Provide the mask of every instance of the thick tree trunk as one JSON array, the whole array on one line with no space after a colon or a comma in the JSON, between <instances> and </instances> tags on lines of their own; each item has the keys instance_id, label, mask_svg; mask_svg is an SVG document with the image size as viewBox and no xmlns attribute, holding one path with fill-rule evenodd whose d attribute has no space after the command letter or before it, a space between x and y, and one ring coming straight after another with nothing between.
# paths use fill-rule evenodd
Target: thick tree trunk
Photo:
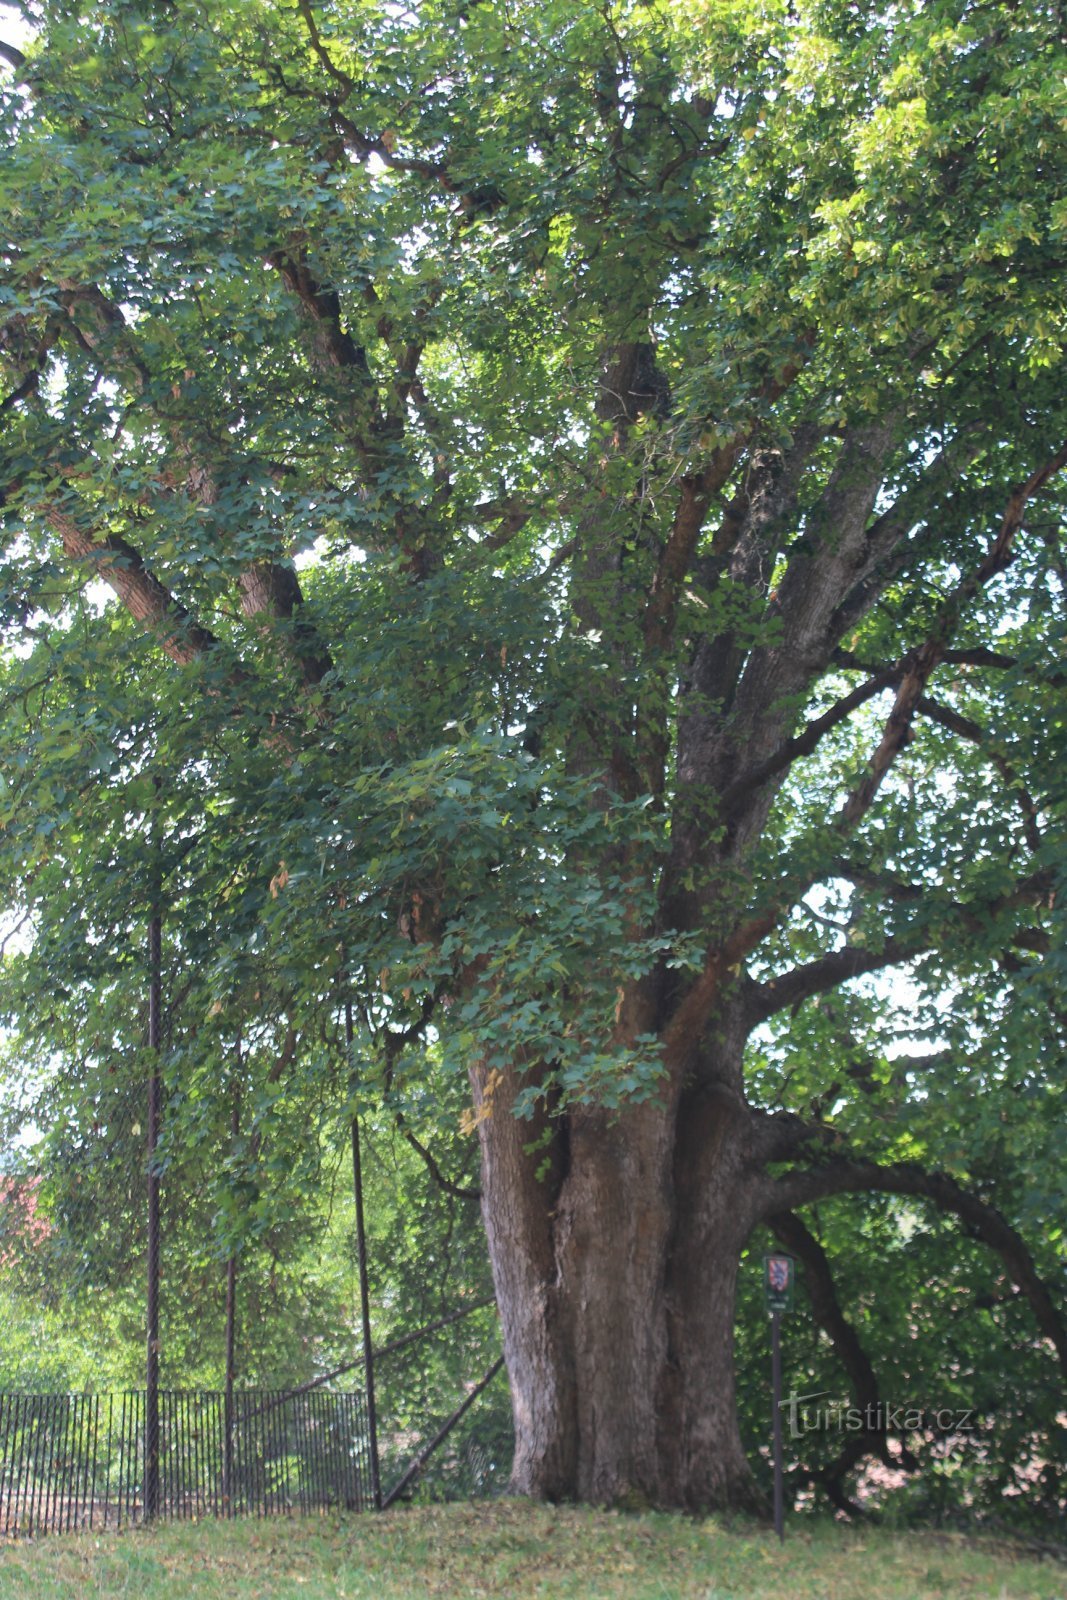
<instances>
[{"instance_id":1,"label":"thick tree trunk","mask_svg":"<svg viewBox=\"0 0 1067 1600\"><path fill-rule=\"evenodd\" d=\"M735 1117L725 1116L713 1096L670 1104L651 1102L616 1113L584 1108L539 1128L510 1115L514 1083L502 1082L486 1103L484 1073L475 1073L475 1093L482 1112L483 1207L512 1394L516 1437L512 1489L539 1498L703 1508L757 1507L758 1498L741 1444L736 1415L733 1364L734 1298L738 1258L752 1219ZM690 1175L692 1143L711 1133L701 1161L701 1195Z\"/></svg>"}]
</instances>

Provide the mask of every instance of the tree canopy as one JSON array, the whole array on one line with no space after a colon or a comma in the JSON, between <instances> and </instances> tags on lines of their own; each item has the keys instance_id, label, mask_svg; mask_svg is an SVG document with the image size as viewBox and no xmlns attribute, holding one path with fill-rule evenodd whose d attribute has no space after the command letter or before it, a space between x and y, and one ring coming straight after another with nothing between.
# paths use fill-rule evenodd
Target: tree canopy
<instances>
[{"instance_id":1,"label":"tree canopy","mask_svg":"<svg viewBox=\"0 0 1067 1600\"><path fill-rule=\"evenodd\" d=\"M346 1106L385 1100L411 1132L432 1129L443 1077L469 1074L485 1216L516 1412L516 1486L534 1493L703 1505L751 1500L731 1357L737 1261L768 1228L806 1267L811 1308L853 1393L877 1393L860 1304L834 1288L835 1263L923 1260L942 1297L983 1297L998 1336L1026 1348L1028 1408L996 1470L1044 1455L1049 1505L1063 1495L1053 1393L1067 1366L1058 1127L1064 1102L1065 485L1067 410L1062 370L1067 204L1060 6L963 0L673 0L358 3L354 0L25 0L32 41L5 47L0 298L3 521L0 883L26 933L5 958L5 1011L18 1061L35 1064L47 1119L85 1157L117 1080L137 1080L144 917L165 906L175 1004L166 1057L168 1148L205 1151L225 1138L242 1040L257 1201L264 1230L317 1180L321 1129ZM811 1469L836 1495L865 1454L907 1468L914 1452L880 1425ZM953 1260L942 1216L992 1252ZM878 1346L902 1384L932 1370L893 1354ZM358 1020L354 1060L342 1044L345 999ZM955 1381L987 1360L961 1341Z\"/></svg>"}]
</instances>

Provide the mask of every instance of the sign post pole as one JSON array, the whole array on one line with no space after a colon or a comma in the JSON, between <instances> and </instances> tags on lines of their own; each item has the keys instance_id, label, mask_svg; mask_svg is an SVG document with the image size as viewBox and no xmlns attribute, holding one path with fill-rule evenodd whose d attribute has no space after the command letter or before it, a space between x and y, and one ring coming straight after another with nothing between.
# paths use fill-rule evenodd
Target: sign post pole
<instances>
[{"instance_id":1,"label":"sign post pole","mask_svg":"<svg viewBox=\"0 0 1067 1600\"><path fill-rule=\"evenodd\" d=\"M780 1312L775 1309L772 1313L772 1376L773 1398L773 1453L774 1475L774 1527L780 1542L784 1541L783 1443L782 1434L782 1385L780 1331Z\"/></svg>"},{"instance_id":2,"label":"sign post pole","mask_svg":"<svg viewBox=\"0 0 1067 1600\"><path fill-rule=\"evenodd\" d=\"M780 1326L781 1313L791 1308L794 1277L794 1260L783 1252L764 1257L764 1285L766 1304L771 1317L773 1414L772 1427L774 1486L774 1528L779 1541L784 1541L784 1486L782 1412L782 1380Z\"/></svg>"}]
</instances>

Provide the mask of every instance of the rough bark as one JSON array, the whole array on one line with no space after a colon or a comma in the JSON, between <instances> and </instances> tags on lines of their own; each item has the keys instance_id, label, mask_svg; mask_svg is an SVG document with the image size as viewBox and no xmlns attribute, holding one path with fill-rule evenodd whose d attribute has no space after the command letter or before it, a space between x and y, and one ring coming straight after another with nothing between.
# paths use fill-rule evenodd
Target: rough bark
<instances>
[{"instance_id":1,"label":"rough bark","mask_svg":"<svg viewBox=\"0 0 1067 1600\"><path fill-rule=\"evenodd\" d=\"M680 1097L667 1088L662 1097L616 1114L588 1108L534 1126L508 1113L518 1076L489 1079L481 1068L473 1074L482 1154L482 1202L512 1393L516 1441L512 1489L541 1499L708 1508L760 1504L738 1433L733 1364L734 1295L739 1254L756 1215L745 1173L744 1116L732 1100L706 1089Z\"/></svg>"}]
</instances>

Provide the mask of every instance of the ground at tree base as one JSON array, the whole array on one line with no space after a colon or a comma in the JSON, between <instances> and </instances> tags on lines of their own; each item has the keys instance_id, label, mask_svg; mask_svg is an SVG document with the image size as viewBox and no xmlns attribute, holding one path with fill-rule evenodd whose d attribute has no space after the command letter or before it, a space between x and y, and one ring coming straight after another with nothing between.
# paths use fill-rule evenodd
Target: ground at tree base
<instances>
[{"instance_id":1,"label":"ground at tree base","mask_svg":"<svg viewBox=\"0 0 1067 1600\"><path fill-rule=\"evenodd\" d=\"M414 1600L476 1600L482 1596L521 1600L787 1600L939 1600L946 1595L985 1600L1067 1600L1067 1565L1035 1559L1008 1544L933 1532L896 1534L809 1521L790 1529L783 1549L765 1527L659 1514L630 1515L511 1502L401 1509L386 1516L169 1525L117 1535L72 1535L0 1548L0 1600L69 1600L136 1595L143 1600Z\"/></svg>"}]
</instances>

